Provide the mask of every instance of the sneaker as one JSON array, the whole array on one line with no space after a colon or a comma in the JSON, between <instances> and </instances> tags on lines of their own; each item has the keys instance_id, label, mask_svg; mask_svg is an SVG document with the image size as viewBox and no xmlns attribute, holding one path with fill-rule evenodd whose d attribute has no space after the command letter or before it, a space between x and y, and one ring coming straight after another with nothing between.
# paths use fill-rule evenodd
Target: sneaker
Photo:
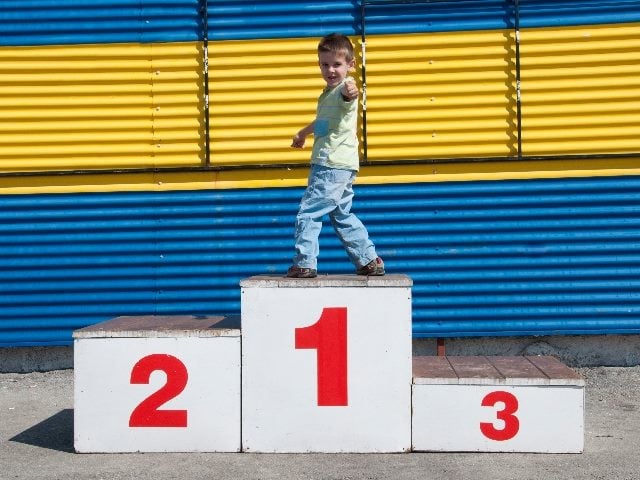
<instances>
[{"instance_id":1,"label":"sneaker","mask_svg":"<svg viewBox=\"0 0 640 480\"><path fill-rule=\"evenodd\" d=\"M317 270L309 268L294 266L290 266L288 270L286 276L292 278L313 278L317 276Z\"/></svg>"},{"instance_id":2,"label":"sneaker","mask_svg":"<svg viewBox=\"0 0 640 480\"><path fill-rule=\"evenodd\" d=\"M358 275L377 276L381 276L385 275L384 263L380 257L378 257L366 265L359 268L355 271Z\"/></svg>"}]
</instances>

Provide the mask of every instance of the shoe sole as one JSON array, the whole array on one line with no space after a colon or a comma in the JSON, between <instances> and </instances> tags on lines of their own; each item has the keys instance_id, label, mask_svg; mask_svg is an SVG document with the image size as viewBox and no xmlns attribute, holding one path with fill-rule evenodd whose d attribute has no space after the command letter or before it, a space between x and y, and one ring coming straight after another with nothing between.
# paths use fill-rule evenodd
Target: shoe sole
<instances>
[{"instance_id":1,"label":"shoe sole","mask_svg":"<svg viewBox=\"0 0 640 480\"><path fill-rule=\"evenodd\" d=\"M287 273L286 276L288 278L313 278L317 277L317 271L311 271L307 273L298 273L291 275Z\"/></svg>"}]
</instances>

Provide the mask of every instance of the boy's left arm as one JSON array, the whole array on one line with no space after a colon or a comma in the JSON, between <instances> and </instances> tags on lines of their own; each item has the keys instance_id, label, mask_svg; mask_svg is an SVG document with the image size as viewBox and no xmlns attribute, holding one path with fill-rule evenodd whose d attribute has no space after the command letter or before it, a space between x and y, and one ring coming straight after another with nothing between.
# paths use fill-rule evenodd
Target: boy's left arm
<instances>
[{"instance_id":1,"label":"boy's left arm","mask_svg":"<svg viewBox=\"0 0 640 480\"><path fill-rule=\"evenodd\" d=\"M313 132L315 123L315 120L314 120L294 135L291 146L295 148L303 148L305 144L306 138L309 135Z\"/></svg>"}]
</instances>

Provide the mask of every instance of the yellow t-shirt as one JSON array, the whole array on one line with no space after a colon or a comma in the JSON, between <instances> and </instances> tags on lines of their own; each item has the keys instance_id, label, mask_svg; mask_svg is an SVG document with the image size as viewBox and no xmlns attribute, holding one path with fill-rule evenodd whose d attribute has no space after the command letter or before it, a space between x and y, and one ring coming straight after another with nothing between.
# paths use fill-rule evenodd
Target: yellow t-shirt
<instances>
[{"instance_id":1,"label":"yellow t-shirt","mask_svg":"<svg viewBox=\"0 0 640 480\"><path fill-rule=\"evenodd\" d=\"M341 94L344 82L352 80L347 78L338 86L331 88L327 87L319 97L318 102L314 127L314 142L311 157L311 163L333 168L359 171L358 141L357 132L358 100L346 101Z\"/></svg>"}]
</instances>

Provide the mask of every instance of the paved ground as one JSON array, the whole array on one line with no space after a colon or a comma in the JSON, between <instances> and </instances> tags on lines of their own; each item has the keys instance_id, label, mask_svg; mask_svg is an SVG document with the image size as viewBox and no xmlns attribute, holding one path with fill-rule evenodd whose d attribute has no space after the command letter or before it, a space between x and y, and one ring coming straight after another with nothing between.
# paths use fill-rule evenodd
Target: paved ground
<instances>
[{"instance_id":1,"label":"paved ground","mask_svg":"<svg viewBox=\"0 0 640 480\"><path fill-rule=\"evenodd\" d=\"M23 374L0 374L0 479L137 479L196 479L205 478L231 480L304 479L340 480L371 479L426 479L451 480L506 479L531 480L579 479L640 480L640 367L599 367L578 369L586 378L586 411L585 452L581 454L555 455L533 454L466 454L452 453L364 454L313 454L293 455L239 454L74 454L73 449L73 371L69 370Z\"/></svg>"}]
</instances>

